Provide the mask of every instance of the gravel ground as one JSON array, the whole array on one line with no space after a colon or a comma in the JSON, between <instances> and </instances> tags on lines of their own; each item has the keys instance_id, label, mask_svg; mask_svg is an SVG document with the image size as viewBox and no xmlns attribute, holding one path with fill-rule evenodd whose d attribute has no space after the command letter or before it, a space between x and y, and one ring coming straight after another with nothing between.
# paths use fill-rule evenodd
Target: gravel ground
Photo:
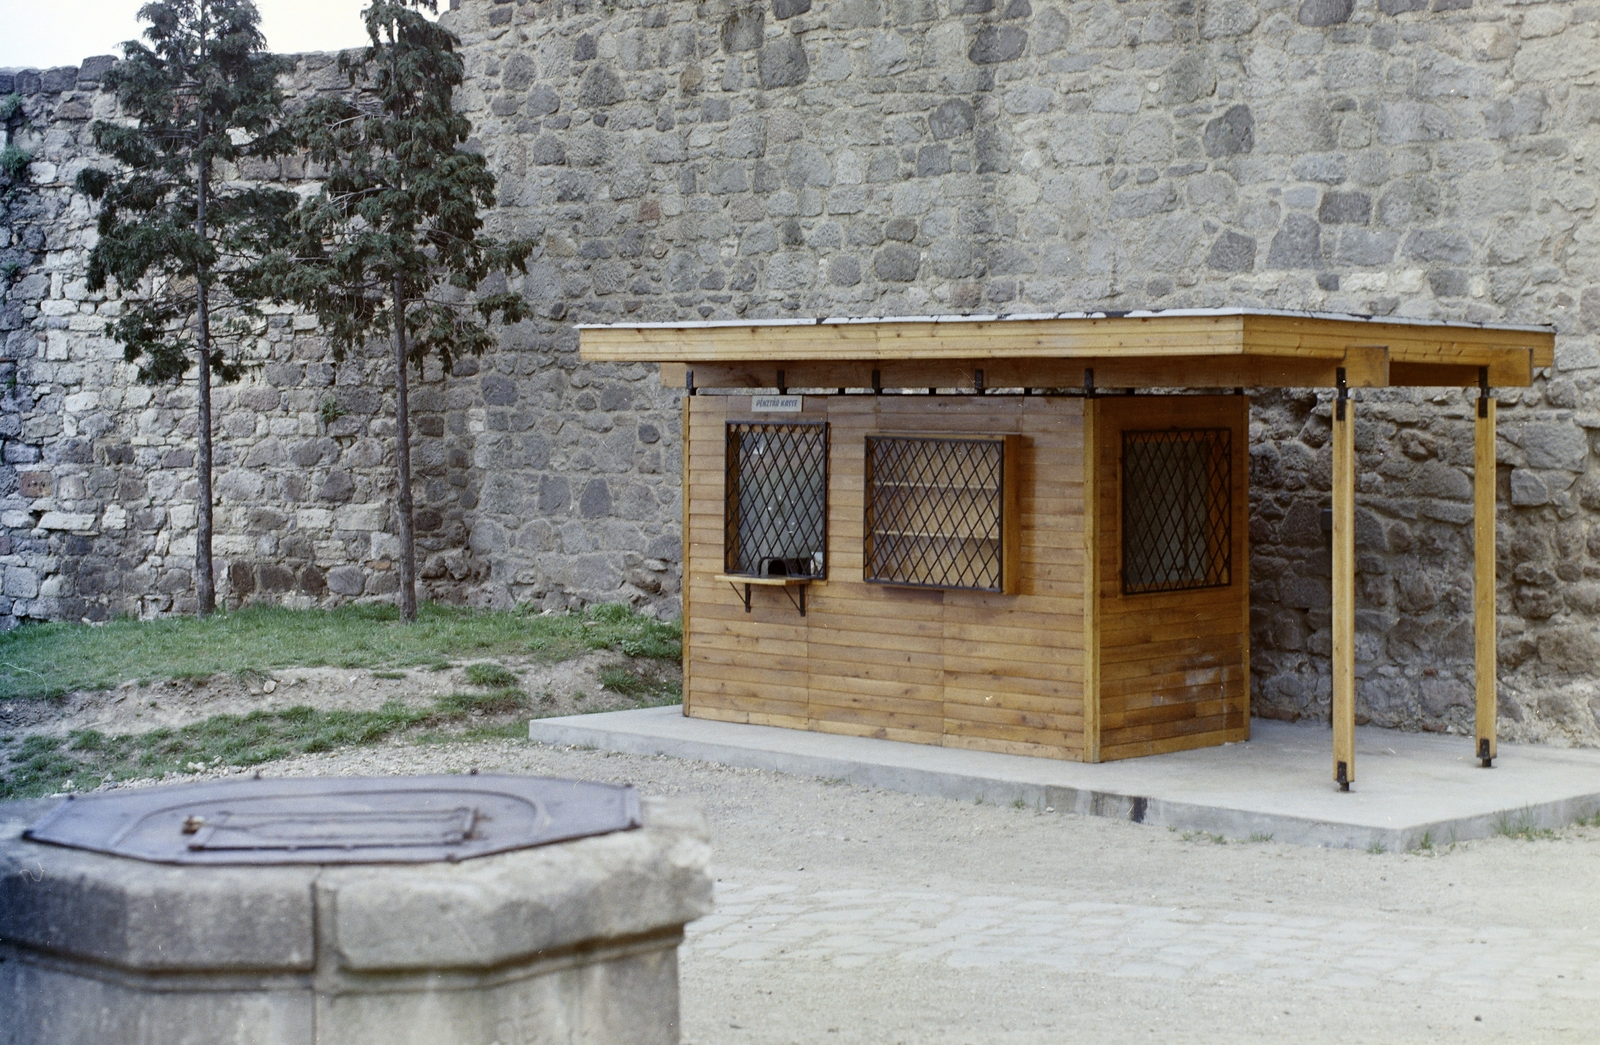
<instances>
[{"instance_id":1,"label":"gravel ground","mask_svg":"<svg viewBox=\"0 0 1600 1045\"><path fill-rule=\"evenodd\" d=\"M692 926L682 956L683 1040L690 1045L861 1043L1272 1042L1600 1041L1600 828L1571 828L1549 839L1477 841L1427 853L1380 854L1263 843L1227 843L1129 823L950 801L695 762L499 741L479 744L392 744L290 760L263 767L269 775L425 773L476 768L635 783L645 794L684 795L701 805L712 828L719 910Z\"/></svg>"}]
</instances>

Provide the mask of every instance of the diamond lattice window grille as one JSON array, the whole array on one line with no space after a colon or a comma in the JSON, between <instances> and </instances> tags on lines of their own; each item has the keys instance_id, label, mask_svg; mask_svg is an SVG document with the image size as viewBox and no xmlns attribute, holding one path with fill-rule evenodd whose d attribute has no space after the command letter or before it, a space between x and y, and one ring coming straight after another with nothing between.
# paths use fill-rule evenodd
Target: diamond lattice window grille
<instances>
[{"instance_id":1,"label":"diamond lattice window grille","mask_svg":"<svg viewBox=\"0 0 1600 1045\"><path fill-rule=\"evenodd\" d=\"M813 579L825 578L828 430L826 421L776 424L728 423L726 435L725 572L749 576L786 576Z\"/></svg>"},{"instance_id":2,"label":"diamond lattice window grille","mask_svg":"<svg viewBox=\"0 0 1600 1045\"><path fill-rule=\"evenodd\" d=\"M1122 592L1128 594L1222 587L1232 584L1232 431L1227 428L1122 432Z\"/></svg>"},{"instance_id":3,"label":"diamond lattice window grille","mask_svg":"<svg viewBox=\"0 0 1600 1045\"><path fill-rule=\"evenodd\" d=\"M866 439L864 572L867 582L949 589L1004 591L1004 480L1005 442L993 439L878 437Z\"/></svg>"}]
</instances>

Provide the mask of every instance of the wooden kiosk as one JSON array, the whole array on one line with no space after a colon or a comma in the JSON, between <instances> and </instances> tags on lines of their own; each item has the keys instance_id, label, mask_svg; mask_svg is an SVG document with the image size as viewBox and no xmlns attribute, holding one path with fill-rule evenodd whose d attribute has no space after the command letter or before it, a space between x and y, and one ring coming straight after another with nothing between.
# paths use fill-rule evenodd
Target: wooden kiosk
<instances>
[{"instance_id":1,"label":"wooden kiosk","mask_svg":"<svg viewBox=\"0 0 1600 1045\"><path fill-rule=\"evenodd\" d=\"M1095 762L1219 744L1249 738L1248 388L1309 387L1333 389L1333 778L1346 790L1354 780L1354 388L1464 386L1476 397L1475 582L1478 758L1495 758L1495 387L1525 386L1553 357L1553 333L1545 328L1453 325L1275 311L1209 310L1118 314L663 324L581 327L585 361L662 363L662 380L684 388L684 713L690 716Z\"/></svg>"}]
</instances>

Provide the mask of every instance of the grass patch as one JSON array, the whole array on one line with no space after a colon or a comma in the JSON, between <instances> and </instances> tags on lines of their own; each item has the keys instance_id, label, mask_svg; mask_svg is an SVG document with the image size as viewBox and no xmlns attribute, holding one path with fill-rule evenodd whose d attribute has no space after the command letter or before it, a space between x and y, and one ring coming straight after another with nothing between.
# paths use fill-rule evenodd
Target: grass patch
<instances>
[{"instance_id":1,"label":"grass patch","mask_svg":"<svg viewBox=\"0 0 1600 1045\"><path fill-rule=\"evenodd\" d=\"M674 678L659 677L622 666L606 666L599 669L597 676L603 688L640 702L640 706L659 706L681 703L682 697L681 682Z\"/></svg>"},{"instance_id":2,"label":"grass patch","mask_svg":"<svg viewBox=\"0 0 1600 1045\"><path fill-rule=\"evenodd\" d=\"M1383 854L1387 851L1385 845L1380 842L1374 841L1368 846L1366 851L1370 854L1375 855L1379 855Z\"/></svg>"},{"instance_id":3,"label":"grass patch","mask_svg":"<svg viewBox=\"0 0 1600 1045\"><path fill-rule=\"evenodd\" d=\"M159 777L169 772L190 772L214 766L246 767L296 754L306 754L377 741L442 715L437 709L411 709L396 701L373 711L321 711L302 705L277 712L256 711L244 716L220 715L179 728L159 728L146 733L106 736L94 730L76 731L63 738L38 734L26 737L20 750L12 754L10 771L0 782L0 799L30 798L66 790L90 790L107 780Z\"/></svg>"},{"instance_id":4,"label":"grass patch","mask_svg":"<svg viewBox=\"0 0 1600 1045\"><path fill-rule=\"evenodd\" d=\"M1188 842L1209 842L1216 845L1227 845L1227 838L1221 834L1199 831L1185 831L1182 836L1182 840Z\"/></svg>"},{"instance_id":5,"label":"grass patch","mask_svg":"<svg viewBox=\"0 0 1600 1045\"><path fill-rule=\"evenodd\" d=\"M681 659L681 621L663 622L638 614L624 604L607 604L591 608L583 614L565 614L534 618L545 622L545 633L529 641L527 651L551 662L562 660L593 650L616 650L629 656L673 660Z\"/></svg>"},{"instance_id":6,"label":"grass patch","mask_svg":"<svg viewBox=\"0 0 1600 1045\"><path fill-rule=\"evenodd\" d=\"M467 681L473 685L488 688L502 688L514 686L517 682L517 675L502 665L491 663L477 663L469 666L466 671Z\"/></svg>"},{"instance_id":7,"label":"grass patch","mask_svg":"<svg viewBox=\"0 0 1600 1045\"><path fill-rule=\"evenodd\" d=\"M65 737L38 734L25 737L16 749L7 752L11 768L0 780L0 800L32 798L67 790L88 791L108 780L152 778L219 767L247 767L298 754L309 754L376 742L406 734L421 742L527 738L527 722L468 724L471 719L502 716L523 711L530 703L526 694L513 688L480 693L455 693L437 699L430 708L412 708L393 700L374 711L318 710L305 705L274 712L258 711L242 716L224 714L178 728L159 728L146 733L106 736L94 730L76 731ZM447 731L437 728L458 723L465 727Z\"/></svg>"},{"instance_id":8,"label":"grass patch","mask_svg":"<svg viewBox=\"0 0 1600 1045\"><path fill-rule=\"evenodd\" d=\"M527 719L518 719L517 721L493 725L471 726L463 729L451 731L427 731L416 734L414 739L417 744L436 744L500 740L527 740L529 736Z\"/></svg>"},{"instance_id":9,"label":"grass patch","mask_svg":"<svg viewBox=\"0 0 1600 1045\"><path fill-rule=\"evenodd\" d=\"M1499 836L1527 841L1555 839L1556 830L1533 825L1530 812L1526 811L1517 817L1501 816L1495 824L1495 833Z\"/></svg>"},{"instance_id":10,"label":"grass patch","mask_svg":"<svg viewBox=\"0 0 1600 1045\"><path fill-rule=\"evenodd\" d=\"M490 612L429 603L422 606L416 624L402 624L393 605L366 605L304 611L270 607L252 607L206 619L172 618L150 621L120 620L97 626L63 623L31 625L0 635L0 699L55 697L74 690L109 689L128 679L205 679L217 674L268 673L282 668L330 666L391 671L412 666L449 671L452 659L527 655L546 662L566 660L592 650L617 650L630 656L677 660L681 655L681 627L645 617L620 604L593 607L583 613L545 615L529 611Z\"/></svg>"},{"instance_id":11,"label":"grass patch","mask_svg":"<svg viewBox=\"0 0 1600 1045\"><path fill-rule=\"evenodd\" d=\"M471 714L490 715L512 714L529 706L529 697L518 688L506 687L483 693L468 693L456 692L437 699L436 706L441 712L449 716L459 716Z\"/></svg>"}]
</instances>

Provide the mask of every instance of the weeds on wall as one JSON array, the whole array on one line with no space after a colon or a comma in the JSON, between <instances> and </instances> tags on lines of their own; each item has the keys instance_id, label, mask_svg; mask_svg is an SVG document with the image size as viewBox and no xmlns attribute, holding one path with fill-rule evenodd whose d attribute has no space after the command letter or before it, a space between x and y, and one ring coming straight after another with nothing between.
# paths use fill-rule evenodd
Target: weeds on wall
<instances>
[{"instance_id":1,"label":"weeds on wall","mask_svg":"<svg viewBox=\"0 0 1600 1045\"><path fill-rule=\"evenodd\" d=\"M13 181L18 182L22 181L33 158L29 151L13 144L8 144L0 150L0 172Z\"/></svg>"},{"instance_id":2,"label":"weeds on wall","mask_svg":"<svg viewBox=\"0 0 1600 1045\"><path fill-rule=\"evenodd\" d=\"M13 182L22 182L33 157L31 152L17 144L15 140L17 134L26 122L22 107L22 99L20 95L12 93L0 96L0 122L5 128L5 144L0 150L0 173Z\"/></svg>"}]
</instances>

